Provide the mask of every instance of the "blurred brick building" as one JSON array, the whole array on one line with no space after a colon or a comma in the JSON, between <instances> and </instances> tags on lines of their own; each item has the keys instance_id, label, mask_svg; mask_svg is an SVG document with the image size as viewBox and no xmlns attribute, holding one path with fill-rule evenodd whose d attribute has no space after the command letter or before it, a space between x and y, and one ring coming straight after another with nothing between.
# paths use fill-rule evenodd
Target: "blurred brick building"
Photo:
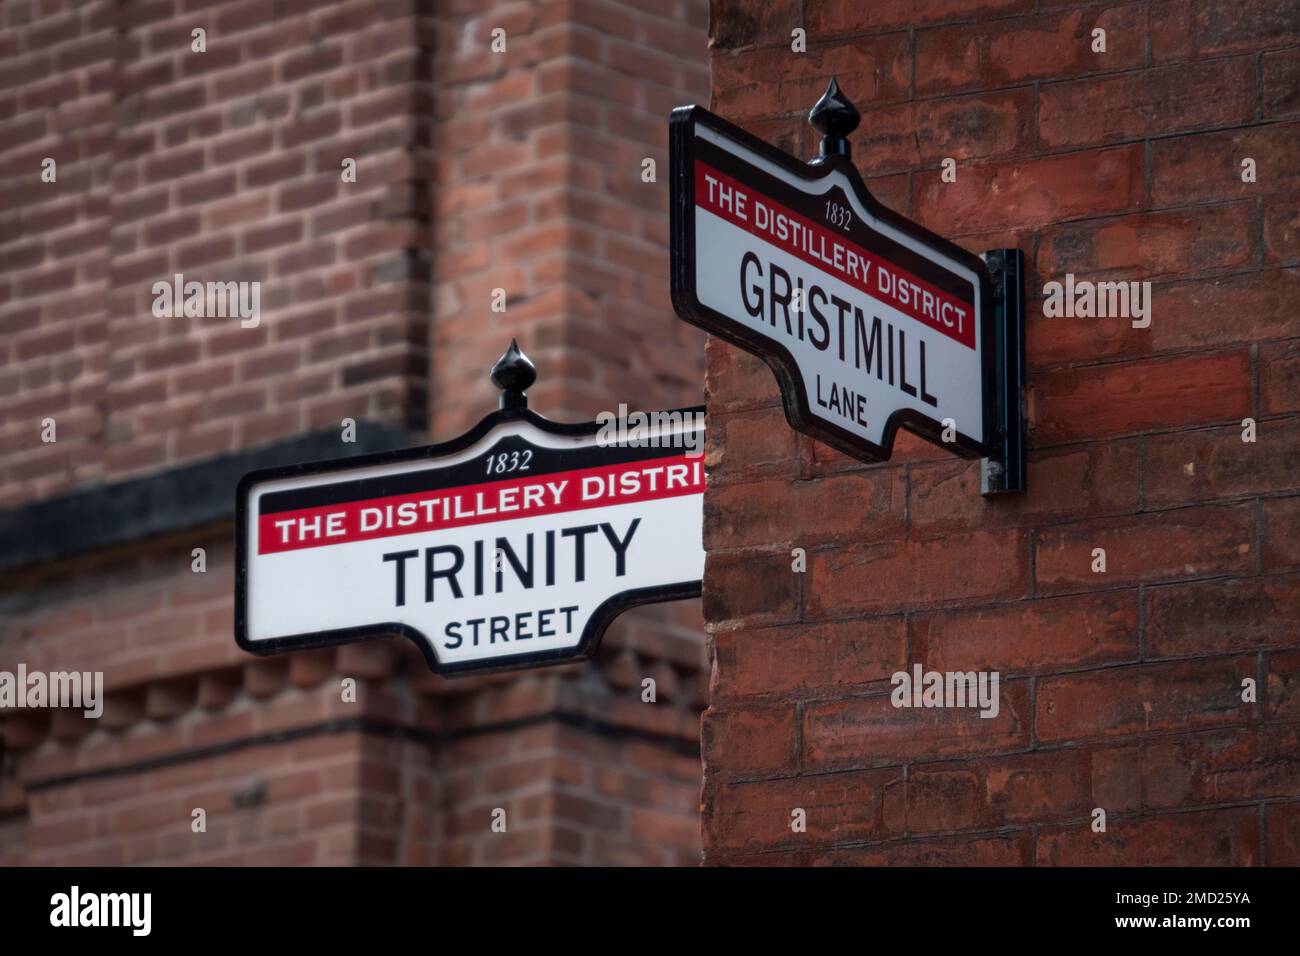
<instances>
[{"instance_id":1,"label":"blurred brick building","mask_svg":"<svg viewBox=\"0 0 1300 956\"><path fill-rule=\"evenodd\" d=\"M704 604L716 656L703 737L705 862L787 864L1295 864L1300 861L1300 119L1300 3L1289 0L1157 0L1120 3L1043 0L714 0L711 109L800 157L812 157L818 144L804 117L832 74L863 114L852 157L881 201L974 252L1018 245L1028 260L1029 493L996 501L979 497L979 466L904 435L887 465L864 466L790 431L771 374L756 358L713 340L708 345L709 463ZM999 670L1001 714L988 721L965 709L907 710L890 707L891 674L916 662L939 671ZM1042 288L1070 272L1082 280L1151 281L1154 307L1146 330L1122 319L1044 318ZM807 550L807 574L791 573L793 547ZM806 833L790 827L794 807L807 811ZM1107 811L1106 833L1092 832L1094 808ZM1094 548L1107 551L1106 572L1093 573ZM1256 442L1242 442L1245 418L1256 420ZM792 35L806 30L807 52L792 52ZM956 181L944 182L943 159L955 160ZM1255 162L1255 181L1242 179L1245 158Z\"/></svg>"},{"instance_id":2,"label":"blurred brick building","mask_svg":"<svg viewBox=\"0 0 1300 956\"><path fill-rule=\"evenodd\" d=\"M1300 240L1300 5L1294 0L715 0L516 2L2 2L0 23L0 667L104 669L111 694L98 724L65 711L5 715L0 773L0 862L691 863L700 857L700 750L703 756L703 860L715 864L1283 864L1300 862ZM231 518L233 481L251 466L340 454L339 421L360 422L358 452L455 436L494 404L485 370L515 334L540 368L531 404L555 419L582 420L621 401L640 408L695 403L703 378L710 412L704 614L711 650L707 711L700 609L682 603L625 616L592 664L452 683L429 676L414 649L393 641L251 661L231 639ZM667 296L667 182L641 182L644 157L664 168L667 109L694 100L803 158L817 148L805 114L833 74L863 113L852 156L881 201L976 252L1017 245L1028 260L1029 493L996 501L978 496L978 468L903 433L888 464L864 466L788 429L770 370L746 353L701 338L672 318ZM150 284L174 274L263 282L262 323L152 318ZM889 707L890 675L912 665L1001 672L1000 715ZM1153 283L1153 323L1044 317L1042 287L1065 276ZM339 702L339 677L363 680L360 705ZM661 703L641 704L639 681L656 678ZM509 834L488 832L495 806L509 810ZM192 808L208 810L208 833L190 833ZM192 548L207 549L208 572L190 572ZM189 52L194 28L206 28L208 53ZM44 158L58 160L58 183L40 182ZM357 182L340 181L342 159L357 159ZM58 442L40 442L43 419L57 420ZM806 550L807 573L792 573L791 549Z\"/></svg>"},{"instance_id":3,"label":"blurred brick building","mask_svg":"<svg viewBox=\"0 0 1300 956\"><path fill-rule=\"evenodd\" d=\"M496 406L485 372L514 335L540 369L531 407L556 420L583 420L622 401L639 408L697 404L703 377L703 337L672 318L667 285L667 181L642 182L643 158L666 164L666 112L677 103L708 98L705 0L440 0L138 0L3 0L0 20L0 669L103 670L108 702L99 722L65 710L4 714L0 782L0 863L694 863L699 859L699 714L705 703L704 642L697 601L635 611L611 629L594 663L452 682L431 676L413 647L397 640L255 660L237 649L231 633L233 490L249 468L448 439ZM151 285L178 272L198 281L261 281L261 325L246 329L233 319L154 318ZM342 676L361 681L360 702L340 702ZM489 832L494 807L508 810L508 833ZM340 443L342 419L358 421L357 444ZM645 676L658 681L658 704L640 702ZM206 809L207 833L191 832L192 809ZM192 549L206 549L207 573L192 572ZM56 160L57 181L41 182L44 159ZM493 289L505 290L507 311L490 310ZM56 422L56 443L41 442L44 419ZM343 160L356 159L356 182L343 182ZM206 53L191 50L195 29L206 30Z\"/></svg>"}]
</instances>

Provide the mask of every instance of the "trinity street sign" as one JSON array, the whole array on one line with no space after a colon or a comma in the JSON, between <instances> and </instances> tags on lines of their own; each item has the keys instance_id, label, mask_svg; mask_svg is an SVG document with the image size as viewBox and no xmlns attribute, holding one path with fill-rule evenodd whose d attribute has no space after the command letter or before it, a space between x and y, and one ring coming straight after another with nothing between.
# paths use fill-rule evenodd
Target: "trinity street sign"
<instances>
[{"instance_id":1,"label":"trinity street sign","mask_svg":"<svg viewBox=\"0 0 1300 956\"><path fill-rule=\"evenodd\" d=\"M237 490L236 640L241 648L259 654L402 634L417 643L432 670L444 674L529 667L573 660L592 653L609 621L632 605L699 596L702 576L703 409L601 417L597 422L573 425L551 422L529 410L524 392L536 378L534 368L513 343L491 374L502 391L501 407L460 438L440 445L254 472L243 478Z\"/></svg>"}]
</instances>

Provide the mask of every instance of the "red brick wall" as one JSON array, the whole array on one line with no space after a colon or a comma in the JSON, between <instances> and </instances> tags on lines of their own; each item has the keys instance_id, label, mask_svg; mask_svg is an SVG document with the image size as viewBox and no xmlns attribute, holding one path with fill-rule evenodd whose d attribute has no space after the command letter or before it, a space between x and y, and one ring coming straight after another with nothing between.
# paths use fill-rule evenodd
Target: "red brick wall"
<instances>
[{"instance_id":1,"label":"red brick wall","mask_svg":"<svg viewBox=\"0 0 1300 956\"><path fill-rule=\"evenodd\" d=\"M1297 240L1300 139L1300 6L1292 0L1179 0L1109 4L1008 0L896 3L714 1L711 27L714 110L806 159L816 148L804 115L833 73L864 115L852 142L854 161L882 201L975 252L1017 245L1027 256L1029 493L990 501L979 497L978 465L904 436L887 465L861 465L787 428L772 375L759 361L713 339L708 348L711 484L706 500L705 612L714 654L711 703L703 725L705 862L1039 864L1292 864L1300 862L1300 552L1293 543L1300 528L1300 244ZM892 708L890 675L919 662L934 670L998 670L1002 712L989 721L968 710ZM1044 318L1042 287L1072 271L1079 279L1150 280L1153 320L1145 331L1122 319ZM792 573L792 548L807 549L808 572ZM807 30L807 53L791 53L791 30ZM1242 443L1242 419L1258 420L1258 442ZM1241 159L1257 161L1258 182L1241 182ZM1107 53L1091 52L1093 28L1106 29ZM1106 549L1107 572L1091 572L1093 548ZM791 811L806 809L807 832L792 832ZM956 182L941 181L943 158L957 160ZM1242 702L1244 678L1257 682L1257 702ZM1106 832L1091 829L1093 808L1107 811Z\"/></svg>"},{"instance_id":2,"label":"red brick wall","mask_svg":"<svg viewBox=\"0 0 1300 956\"><path fill-rule=\"evenodd\" d=\"M267 4L254 1L189 8L179 3L91 3L47 10L35 3L7 3L5 122L3 205L11 232L5 236L3 418L3 505L52 494L91 480L115 479L336 424L344 417L420 425L424 419L427 373L427 283L417 281L406 263L429 245L427 223L415 197L417 130L429 99L412 64L425 59L413 3ZM157 319L150 312L152 284L177 272L197 281L261 281L263 322L253 330L224 319ZM56 447L31 441L35 424L48 414L59 423ZM58 183L39 182L40 160L47 156L58 161ZM359 161L357 183L340 182L343 157ZM191 30L207 29L207 53L191 52Z\"/></svg>"},{"instance_id":3,"label":"red brick wall","mask_svg":"<svg viewBox=\"0 0 1300 956\"><path fill-rule=\"evenodd\" d=\"M702 335L672 318L667 279L667 113L682 102L707 100L706 4L695 0L671 2L586 0L572 3L450 4L438 21L439 55L434 61L434 163L441 183L431 202L435 256L433 299L441 321L434 326L432 432L453 435L478 419L495 393L482 373L513 334L545 370L532 394L534 403L556 418L586 419L623 401L633 408L693 405L701 402ZM484 57L481 51L497 25L508 32L507 53ZM506 312L491 311L492 289L506 291ZM656 183L642 182L642 162L655 160Z\"/></svg>"},{"instance_id":4,"label":"red brick wall","mask_svg":"<svg viewBox=\"0 0 1300 956\"><path fill-rule=\"evenodd\" d=\"M678 102L708 97L704 2L615 0L419 3L409 0L40 3L10 0L0 7L0 509L252 448L354 419L453 436L496 406L485 372L515 334L540 369L532 407L558 420L587 417L620 403L659 407L699 403L704 338L673 319L667 296L666 111ZM5 572L0 580L0 668L104 670L108 699L101 721L37 710L0 716L0 863L695 863L700 855L698 725L706 680L698 601L635 611L612 628L595 663L455 682L433 677L406 641L253 660L233 644L231 527L226 523ZM243 330L235 319L154 319L150 286L178 270L191 280L261 280L261 327ZM358 704L340 701L341 677L360 681ZM506 314L491 313L488 295L498 285L508 291ZM57 184L38 181L44 156L58 160ZM191 548L207 549L207 574L190 573ZM641 158L658 160L659 182L641 183ZM189 52L193 28L206 27L208 53ZM58 442L40 442L41 418L57 419ZM658 703L641 703L642 678L657 679ZM207 834L190 832L193 808L208 810ZM358 160L357 183L340 181L342 158ZM491 29L507 30L507 52L490 53ZM496 807L507 810L507 833L489 830Z\"/></svg>"},{"instance_id":5,"label":"red brick wall","mask_svg":"<svg viewBox=\"0 0 1300 956\"><path fill-rule=\"evenodd\" d=\"M460 3L425 14L416 2L266 3L255 0L204 5L91 3L52 11L17 0L6 5L0 97L3 233L0 237L0 506L334 425L343 417L421 426L430 418L438 438L457 433L481 416L493 393L483 373L515 333L545 371L536 398L553 417L587 417L621 400L635 407L699 402L699 335L666 317L667 182L642 183L643 158L666 164L665 114L676 104L705 94L703 3ZM256 330L218 319L155 319L150 285L179 271L188 279L261 281L263 322ZM46 415L59 422L56 449L32 440ZM44 157L58 161L58 183L39 182ZM195 27L207 29L208 53L190 52ZM357 159L357 182L340 182L340 162ZM507 30L506 52L491 53L491 29ZM495 287L508 293L504 315L489 309ZM429 310L439 315L430 358Z\"/></svg>"}]
</instances>

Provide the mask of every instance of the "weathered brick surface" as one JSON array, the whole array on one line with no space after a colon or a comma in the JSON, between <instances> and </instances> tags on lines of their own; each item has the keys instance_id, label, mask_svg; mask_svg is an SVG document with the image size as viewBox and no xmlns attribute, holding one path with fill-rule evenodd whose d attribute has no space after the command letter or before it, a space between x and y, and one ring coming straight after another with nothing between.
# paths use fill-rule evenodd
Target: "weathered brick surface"
<instances>
[{"instance_id":1,"label":"weathered brick surface","mask_svg":"<svg viewBox=\"0 0 1300 956\"><path fill-rule=\"evenodd\" d=\"M1300 346L1296 180L1300 12L1293 0L1155 0L1149 3L1032 3L1009 0L766 3L732 0L712 4L714 108L789 151L808 157L817 143L802 117L832 72L863 114L852 157L886 204L976 252L1010 243L1026 252L1029 493L992 501L979 496L979 466L902 435L890 463L865 465L785 429L773 376L760 361L714 339L708 346L706 390L711 418L705 611L713 645L712 705L705 718L705 862L887 865L1295 864L1300 840L1294 722L1300 711L1300 448ZM890 676L917 663L935 671L999 671L1002 709L990 720L966 710L894 708ZM1077 279L1151 282L1153 322L1044 316L1045 283ZM790 30L807 29L808 54L790 52ZM807 810L807 832L790 830L792 808ZM1109 815L1105 834L1090 827L1097 807ZM942 178L942 159L956 160L956 182ZM807 555L807 572L789 571L798 549ZM1246 158L1255 160L1256 181L1241 180ZM1092 49L1096 29L1106 31L1106 52Z\"/></svg>"},{"instance_id":2,"label":"weathered brick surface","mask_svg":"<svg viewBox=\"0 0 1300 956\"><path fill-rule=\"evenodd\" d=\"M426 209L436 250L431 291L435 315L431 373L438 386L429 410L432 433L452 436L477 420L494 393L483 374L511 335L521 334L521 343L538 366L563 370L561 376L542 376L530 396L554 418L583 419L625 401L632 409L699 404L701 334L672 318L667 279L667 114L675 105L705 97L707 63L703 0L664 4L600 1L566 14L564 4L515 4L506 54L483 56L490 23L476 6L439 24L440 47L433 61L432 110L444 119L433 127L430 160L443 183ZM656 163L656 183L641 182L645 158ZM494 289L505 291L506 312L491 311Z\"/></svg>"}]
</instances>

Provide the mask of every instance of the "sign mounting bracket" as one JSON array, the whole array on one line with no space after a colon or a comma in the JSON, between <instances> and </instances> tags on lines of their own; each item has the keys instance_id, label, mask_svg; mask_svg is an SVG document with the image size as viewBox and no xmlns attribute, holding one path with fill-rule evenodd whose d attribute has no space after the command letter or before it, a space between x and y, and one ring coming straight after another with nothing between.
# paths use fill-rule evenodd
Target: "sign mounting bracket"
<instances>
[{"instance_id":1,"label":"sign mounting bracket","mask_svg":"<svg viewBox=\"0 0 1300 956\"><path fill-rule=\"evenodd\" d=\"M1023 301L1024 264L1022 250L1009 248L989 250L983 256L992 280L995 326L994 352L995 426L992 440L997 454L981 459L981 494L987 497L1026 491L1024 385L1024 324Z\"/></svg>"}]
</instances>

